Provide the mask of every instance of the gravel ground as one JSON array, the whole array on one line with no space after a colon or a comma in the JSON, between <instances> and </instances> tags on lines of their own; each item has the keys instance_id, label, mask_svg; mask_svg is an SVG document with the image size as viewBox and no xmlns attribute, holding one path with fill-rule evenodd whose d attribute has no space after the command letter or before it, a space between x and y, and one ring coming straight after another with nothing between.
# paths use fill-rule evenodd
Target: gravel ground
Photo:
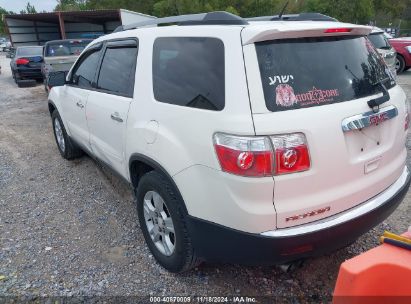
<instances>
[{"instance_id":1,"label":"gravel ground","mask_svg":"<svg viewBox=\"0 0 411 304\"><path fill-rule=\"evenodd\" d=\"M396 232L404 232L410 223L411 202L409 193L399 208L384 222L350 246L328 256L307 260L303 267L287 274L276 267L248 267L232 265L206 264L184 274L170 274L157 265L145 245L138 223L132 193L128 186L87 156L71 162L66 161L60 157L54 141L47 105L47 97L41 84L31 88L20 89L13 82L9 68L9 60L0 54L0 63L4 70L0 78L0 296L103 296L135 295L140 296L157 295L208 295L213 296L232 295L293 297L293 302L317 301L332 294L339 267L342 262L377 245L378 237L386 229ZM399 77L399 82L411 95L411 71Z\"/></svg>"}]
</instances>

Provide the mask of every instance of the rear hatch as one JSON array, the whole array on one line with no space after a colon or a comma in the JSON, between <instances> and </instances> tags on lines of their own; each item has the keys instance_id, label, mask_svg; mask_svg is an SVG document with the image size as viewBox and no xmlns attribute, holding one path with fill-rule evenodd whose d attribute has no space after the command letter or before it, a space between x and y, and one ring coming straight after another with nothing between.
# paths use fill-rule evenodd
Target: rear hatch
<instances>
[{"instance_id":1,"label":"rear hatch","mask_svg":"<svg viewBox=\"0 0 411 304\"><path fill-rule=\"evenodd\" d=\"M42 47L22 47L17 49L16 58L15 57L16 63L16 65L20 68L26 68L31 69L40 70L43 62L42 49Z\"/></svg>"},{"instance_id":2,"label":"rear hatch","mask_svg":"<svg viewBox=\"0 0 411 304\"><path fill-rule=\"evenodd\" d=\"M401 174L405 166L406 110L406 97L381 58L366 36L370 30L356 26L350 27L333 23L324 27L316 24L314 29L307 30L307 23L299 30L281 31L268 25L243 29L244 54L256 135L286 135L272 138L274 146L289 139L291 153L285 154L276 159L276 167L285 160L292 164L293 157L303 155L305 149L293 149L293 144L307 147L309 168L301 166L299 172L294 172L292 168L274 176L274 205L277 212L277 227L282 228L299 225L324 218L351 208L375 196L390 186ZM373 110L368 106L367 101L382 96L382 83L388 90L391 99Z\"/></svg>"},{"instance_id":3,"label":"rear hatch","mask_svg":"<svg viewBox=\"0 0 411 304\"><path fill-rule=\"evenodd\" d=\"M53 41L48 43L45 48L45 62L44 73L47 74L51 72L64 71L69 71L71 67L77 59L86 46L92 41L88 39L83 40L71 40Z\"/></svg>"},{"instance_id":4,"label":"rear hatch","mask_svg":"<svg viewBox=\"0 0 411 304\"><path fill-rule=\"evenodd\" d=\"M45 58L45 62L47 66L47 72L50 72L55 71L53 72L62 71L68 71L74 63L78 57L79 56L60 56L56 57L47 57Z\"/></svg>"}]
</instances>

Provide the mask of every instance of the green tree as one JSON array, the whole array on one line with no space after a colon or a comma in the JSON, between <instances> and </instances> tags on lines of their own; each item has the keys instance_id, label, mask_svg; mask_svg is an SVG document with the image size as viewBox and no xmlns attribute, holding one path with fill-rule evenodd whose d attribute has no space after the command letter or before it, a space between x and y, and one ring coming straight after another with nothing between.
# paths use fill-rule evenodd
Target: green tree
<instances>
[{"instance_id":1,"label":"green tree","mask_svg":"<svg viewBox=\"0 0 411 304\"><path fill-rule=\"evenodd\" d=\"M26 14L37 13L37 11L34 6L30 4L30 3L29 1L26 5L26 8L20 11L20 14Z\"/></svg>"},{"instance_id":2,"label":"green tree","mask_svg":"<svg viewBox=\"0 0 411 304\"><path fill-rule=\"evenodd\" d=\"M88 5L87 0L59 0L57 5L54 10L57 11L68 11L83 10L88 9Z\"/></svg>"},{"instance_id":3,"label":"green tree","mask_svg":"<svg viewBox=\"0 0 411 304\"><path fill-rule=\"evenodd\" d=\"M245 17L272 15L277 15L281 10L286 2L286 0L59 0L55 10L113 9L123 8L160 17L173 15L214 11L217 10L227 11ZM396 24L403 22L404 25L411 17L411 0L302 0L290 0L284 13L314 12L318 12L332 16L342 21L363 24L367 24L370 22L387 25L393 22ZM29 10L28 6L25 10Z\"/></svg>"},{"instance_id":4,"label":"green tree","mask_svg":"<svg viewBox=\"0 0 411 304\"><path fill-rule=\"evenodd\" d=\"M304 11L313 11L318 12L329 15L336 18L341 21L347 22L367 24L373 18L374 14L374 5L373 0L358 0L354 1L348 0L306 0L303 7Z\"/></svg>"},{"instance_id":5,"label":"green tree","mask_svg":"<svg viewBox=\"0 0 411 304\"><path fill-rule=\"evenodd\" d=\"M374 0L375 10L376 8L376 13L373 20L377 26L390 26L391 23L397 26L403 21L405 22L410 21L411 17L407 12L410 12L411 4L411 0Z\"/></svg>"},{"instance_id":6,"label":"green tree","mask_svg":"<svg viewBox=\"0 0 411 304\"><path fill-rule=\"evenodd\" d=\"M5 25L3 19L3 17L6 13L7 15L7 11L4 8L0 7L0 36L5 34Z\"/></svg>"},{"instance_id":7,"label":"green tree","mask_svg":"<svg viewBox=\"0 0 411 304\"><path fill-rule=\"evenodd\" d=\"M15 14L11 11L8 11L1 7L0 8L0 36L4 36L6 33L5 24L4 15L11 14Z\"/></svg>"}]
</instances>

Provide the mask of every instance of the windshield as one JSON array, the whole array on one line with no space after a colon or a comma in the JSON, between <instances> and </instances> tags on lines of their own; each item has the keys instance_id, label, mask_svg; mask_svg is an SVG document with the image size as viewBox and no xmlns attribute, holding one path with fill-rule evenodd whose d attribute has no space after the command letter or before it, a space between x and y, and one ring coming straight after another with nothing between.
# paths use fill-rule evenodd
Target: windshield
<instances>
[{"instance_id":1,"label":"windshield","mask_svg":"<svg viewBox=\"0 0 411 304\"><path fill-rule=\"evenodd\" d=\"M69 41L61 41L49 43L47 44L45 53L47 57L62 56L80 55L80 54L91 41L92 40L71 40Z\"/></svg>"},{"instance_id":2,"label":"windshield","mask_svg":"<svg viewBox=\"0 0 411 304\"><path fill-rule=\"evenodd\" d=\"M322 37L276 40L256 43L256 48L264 94L267 107L270 111L283 111L342 102L372 95L382 90L377 84L382 80L387 89L395 85L394 78L383 61L367 38L354 36L338 37Z\"/></svg>"},{"instance_id":3,"label":"windshield","mask_svg":"<svg viewBox=\"0 0 411 304\"><path fill-rule=\"evenodd\" d=\"M18 57L29 56L27 57L34 56L42 56L42 53L43 47L19 47L21 48L17 48L16 56Z\"/></svg>"},{"instance_id":4,"label":"windshield","mask_svg":"<svg viewBox=\"0 0 411 304\"><path fill-rule=\"evenodd\" d=\"M394 38L392 35L386 32L384 32L384 36L388 39L390 39Z\"/></svg>"},{"instance_id":5,"label":"windshield","mask_svg":"<svg viewBox=\"0 0 411 304\"><path fill-rule=\"evenodd\" d=\"M380 33L376 34L370 34L369 37L370 40L375 47L381 49L391 49L391 46L384 34L385 33Z\"/></svg>"}]
</instances>

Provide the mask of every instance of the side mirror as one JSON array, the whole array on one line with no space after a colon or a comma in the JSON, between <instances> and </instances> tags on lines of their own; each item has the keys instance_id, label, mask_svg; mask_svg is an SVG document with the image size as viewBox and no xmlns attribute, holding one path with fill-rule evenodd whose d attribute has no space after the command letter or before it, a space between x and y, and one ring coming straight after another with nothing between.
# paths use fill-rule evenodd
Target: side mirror
<instances>
[{"instance_id":1,"label":"side mirror","mask_svg":"<svg viewBox=\"0 0 411 304\"><path fill-rule=\"evenodd\" d=\"M60 86L62 86L66 84L66 72L62 71L57 71L59 72L50 72L49 74L47 83L50 88Z\"/></svg>"},{"instance_id":2,"label":"side mirror","mask_svg":"<svg viewBox=\"0 0 411 304\"><path fill-rule=\"evenodd\" d=\"M72 83L75 85L78 85L80 76L78 75L73 75L72 79Z\"/></svg>"}]
</instances>

